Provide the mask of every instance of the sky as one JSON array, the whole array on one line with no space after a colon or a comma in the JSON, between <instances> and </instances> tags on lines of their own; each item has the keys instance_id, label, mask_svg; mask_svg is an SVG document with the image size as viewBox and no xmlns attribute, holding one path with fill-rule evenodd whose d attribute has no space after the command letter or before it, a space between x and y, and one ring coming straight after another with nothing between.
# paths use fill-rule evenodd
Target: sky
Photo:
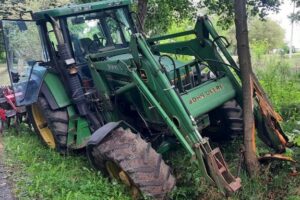
<instances>
[{"instance_id":1,"label":"sky","mask_svg":"<svg viewBox=\"0 0 300 200\"><path fill-rule=\"evenodd\" d=\"M293 7L290 0L284 0L281 5L279 13L271 13L269 16L272 20L277 21L282 27L285 31L285 41L289 43L291 39L291 23L288 17L292 12L293 11ZM300 48L300 23L294 25L294 29L293 44L296 48Z\"/></svg>"}]
</instances>

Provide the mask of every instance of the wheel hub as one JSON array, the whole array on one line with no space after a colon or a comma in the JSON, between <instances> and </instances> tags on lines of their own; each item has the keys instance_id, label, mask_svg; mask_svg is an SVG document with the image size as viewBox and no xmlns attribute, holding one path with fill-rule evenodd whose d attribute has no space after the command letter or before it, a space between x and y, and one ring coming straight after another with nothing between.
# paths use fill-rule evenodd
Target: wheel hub
<instances>
[{"instance_id":1,"label":"wheel hub","mask_svg":"<svg viewBox=\"0 0 300 200\"><path fill-rule=\"evenodd\" d=\"M52 132L49 128L47 124L47 122L41 110L37 104L33 104L32 107L32 111L33 119L36 125L40 135L44 141L50 148L54 149L56 146L54 138Z\"/></svg>"},{"instance_id":2,"label":"wheel hub","mask_svg":"<svg viewBox=\"0 0 300 200\"><path fill-rule=\"evenodd\" d=\"M110 176L115 179L126 185L126 186L130 188L131 194L133 199L138 199L138 198L140 195L141 194L137 186L135 186L132 182L130 178L125 171L121 169L118 165L111 161L107 161L106 164L106 168Z\"/></svg>"}]
</instances>

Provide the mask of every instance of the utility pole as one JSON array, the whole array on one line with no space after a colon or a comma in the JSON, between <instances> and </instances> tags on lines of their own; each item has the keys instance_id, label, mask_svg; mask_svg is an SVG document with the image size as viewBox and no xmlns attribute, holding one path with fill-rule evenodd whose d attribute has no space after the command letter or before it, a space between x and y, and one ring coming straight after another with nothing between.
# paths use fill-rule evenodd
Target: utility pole
<instances>
[{"instance_id":1,"label":"utility pole","mask_svg":"<svg viewBox=\"0 0 300 200\"><path fill-rule=\"evenodd\" d=\"M293 40L294 24L295 20L294 17L295 13L296 3L297 2L293 1L293 10L291 20L291 36L290 40L289 53L289 58L292 58L293 44Z\"/></svg>"}]
</instances>

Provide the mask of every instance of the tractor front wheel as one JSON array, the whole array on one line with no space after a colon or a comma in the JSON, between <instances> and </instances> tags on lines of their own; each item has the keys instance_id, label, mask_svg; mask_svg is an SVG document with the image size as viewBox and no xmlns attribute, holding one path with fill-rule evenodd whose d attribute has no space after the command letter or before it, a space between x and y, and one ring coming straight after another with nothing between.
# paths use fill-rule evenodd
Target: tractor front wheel
<instances>
[{"instance_id":1,"label":"tractor front wheel","mask_svg":"<svg viewBox=\"0 0 300 200\"><path fill-rule=\"evenodd\" d=\"M93 162L97 165L95 167L111 177L118 180L128 186L131 190L134 199L137 199L141 194L156 199L164 199L168 193L172 190L175 185L175 179L171 173L169 166L166 165L161 156L152 148L150 143L146 143L139 135L133 133L128 129L119 128L115 130L108 136L97 146L92 149Z\"/></svg>"},{"instance_id":2,"label":"tractor front wheel","mask_svg":"<svg viewBox=\"0 0 300 200\"><path fill-rule=\"evenodd\" d=\"M35 131L40 137L43 142L49 147L56 150L61 153L65 153L67 149L67 143L68 121L68 115L66 109L64 108L56 110L52 110L49 105L46 99L42 96L38 97L38 102L32 105L27 108L29 119Z\"/></svg>"}]
</instances>

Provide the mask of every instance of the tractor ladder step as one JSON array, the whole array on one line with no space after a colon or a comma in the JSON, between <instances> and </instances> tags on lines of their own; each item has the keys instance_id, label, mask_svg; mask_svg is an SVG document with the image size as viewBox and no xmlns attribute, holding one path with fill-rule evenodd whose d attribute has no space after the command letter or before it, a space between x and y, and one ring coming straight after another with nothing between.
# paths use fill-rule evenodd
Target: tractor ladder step
<instances>
[{"instance_id":1,"label":"tractor ladder step","mask_svg":"<svg viewBox=\"0 0 300 200\"><path fill-rule=\"evenodd\" d=\"M224 188L227 192L232 193L238 190L241 186L241 179L239 178L234 177L229 170L229 169L219 148L216 148L212 150L211 147L208 142L208 139L205 138L202 142L202 148L204 152L206 155L206 159L209 169L211 176L218 186L219 187Z\"/></svg>"}]
</instances>

